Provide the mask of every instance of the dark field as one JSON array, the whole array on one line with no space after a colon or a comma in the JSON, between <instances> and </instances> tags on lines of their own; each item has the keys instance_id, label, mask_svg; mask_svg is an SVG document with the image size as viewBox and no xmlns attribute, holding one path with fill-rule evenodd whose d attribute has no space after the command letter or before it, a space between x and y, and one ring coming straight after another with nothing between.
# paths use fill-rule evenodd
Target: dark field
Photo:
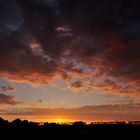
<instances>
[{"instance_id":1,"label":"dark field","mask_svg":"<svg viewBox=\"0 0 140 140\"><path fill-rule=\"evenodd\" d=\"M26 120L22 121L19 119L15 120L11 122L5 121L7 120L0 119L0 121L1 137L3 134L5 138L7 137L21 139L27 139L31 138L31 139L35 138L40 139L51 139L55 138L58 139L62 138L67 139L72 138L70 139L78 138L76 139L82 138L86 139L101 138L107 138L116 139L126 138L128 137L134 139L139 139L140 135L140 126L139 122L127 122L129 123L121 122L113 122L99 123L95 123L87 124L83 122L75 122L71 124L65 124L47 123L41 124L33 122L29 122Z\"/></svg>"}]
</instances>

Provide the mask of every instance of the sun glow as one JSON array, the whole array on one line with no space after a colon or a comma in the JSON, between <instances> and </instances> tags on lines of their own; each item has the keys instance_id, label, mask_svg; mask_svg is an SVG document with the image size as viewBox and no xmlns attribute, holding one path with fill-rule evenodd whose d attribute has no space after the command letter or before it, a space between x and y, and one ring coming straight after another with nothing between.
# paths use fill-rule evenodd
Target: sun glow
<instances>
[{"instance_id":1,"label":"sun glow","mask_svg":"<svg viewBox=\"0 0 140 140\"><path fill-rule=\"evenodd\" d=\"M72 120L64 118L53 118L55 119L50 119L49 122L60 123L58 124L68 123L72 122Z\"/></svg>"}]
</instances>

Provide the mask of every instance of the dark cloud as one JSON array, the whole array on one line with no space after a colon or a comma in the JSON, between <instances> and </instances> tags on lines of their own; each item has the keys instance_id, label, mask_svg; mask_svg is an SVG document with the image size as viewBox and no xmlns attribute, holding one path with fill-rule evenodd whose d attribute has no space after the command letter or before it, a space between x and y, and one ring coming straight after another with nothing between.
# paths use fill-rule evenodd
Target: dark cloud
<instances>
[{"instance_id":1,"label":"dark cloud","mask_svg":"<svg viewBox=\"0 0 140 140\"><path fill-rule=\"evenodd\" d=\"M0 26L0 33L4 35L4 34L8 34L7 35L20 29L21 28L24 21L24 19L22 15L22 11L18 5L17 6L16 0L11 0L13 1L7 0L2 0L1 2L1 6L0 21L1 21Z\"/></svg>"},{"instance_id":2,"label":"dark cloud","mask_svg":"<svg viewBox=\"0 0 140 140\"><path fill-rule=\"evenodd\" d=\"M0 96L0 104L4 105L2 104L9 105L16 105L20 103L16 101L14 96L6 95L1 93Z\"/></svg>"},{"instance_id":3,"label":"dark cloud","mask_svg":"<svg viewBox=\"0 0 140 140\"><path fill-rule=\"evenodd\" d=\"M7 92L15 92L17 90L13 87L9 86L0 86L0 89Z\"/></svg>"},{"instance_id":4,"label":"dark cloud","mask_svg":"<svg viewBox=\"0 0 140 140\"><path fill-rule=\"evenodd\" d=\"M75 81L77 82L72 82L71 85L71 87L76 88L81 88L82 87L82 83L79 81Z\"/></svg>"},{"instance_id":5,"label":"dark cloud","mask_svg":"<svg viewBox=\"0 0 140 140\"><path fill-rule=\"evenodd\" d=\"M127 93L139 95L140 73L139 75L140 67L140 47L139 49L140 43L139 39L140 37L140 18L139 1L130 1L120 0L115 1L109 0L104 1L100 0L72 0L68 1L64 0L27 0L29 1L21 0L1 0L0 3L0 47L0 76L8 77L13 80L26 81L34 83L45 83L52 79L56 75L60 75L65 79L69 80L72 79L72 73L75 78L75 73L79 74L84 73L84 69L88 67L90 69L90 73L87 79L95 86L111 92ZM74 66L81 63L85 66L81 69Z\"/></svg>"},{"instance_id":6,"label":"dark cloud","mask_svg":"<svg viewBox=\"0 0 140 140\"><path fill-rule=\"evenodd\" d=\"M41 103L44 101L40 99L39 98L38 102Z\"/></svg>"}]
</instances>

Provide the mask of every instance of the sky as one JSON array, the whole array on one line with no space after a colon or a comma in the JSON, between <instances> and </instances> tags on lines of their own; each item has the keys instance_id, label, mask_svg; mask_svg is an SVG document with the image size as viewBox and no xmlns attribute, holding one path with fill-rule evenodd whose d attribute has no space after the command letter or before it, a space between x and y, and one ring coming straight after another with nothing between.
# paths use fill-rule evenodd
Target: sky
<instances>
[{"instance_id":1,"label":"sky","mask_svg":"<svg viewBox=\"0 0 140 140\"><path fill-rule=\"evenodd\" d=\"M52 122L59 122L84 121L89 123L95 121L119 121L140 120L140 33L140 16L139 1L121 0L111 1L113 0L0 0L0 116L11 121L16 118L27 119L31 121L43 122L47 121Z\"/></svg>"}]
</instances>

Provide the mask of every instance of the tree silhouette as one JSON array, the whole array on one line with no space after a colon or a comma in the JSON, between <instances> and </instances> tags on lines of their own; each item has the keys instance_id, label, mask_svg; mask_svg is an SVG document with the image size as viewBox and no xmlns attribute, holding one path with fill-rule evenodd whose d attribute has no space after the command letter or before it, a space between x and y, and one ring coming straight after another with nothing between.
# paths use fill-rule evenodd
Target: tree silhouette
<instances>
[{"instance_id":1,"label":"tree silhouette","mask_svg":"<svg viewBox=\"0 0 140 140\"><path fill-rule=\"evenodd\" d=\"M135 135L139 134L140 126L139 121L131 121L127 123L123 122L108 122L100 123L102 122L96 123L86 124L86 123L81 121L72 123L70 124L65 124L49 123L47 122L42 124L34 122L29 122L28 120L24 120L16 119L11 122L8 122L8 121L1 118L0 119L0 129L7 129L6 133L7 132L15 131L13 132L16 133L20 131L21 130L23 136L23 132L26 134L30 134L35 135L41 133L41 135L47 134L47 136L57 136L61 135L74 136L79 136L77 137L82 138L85 136L94 136L106 135L110 135L110 133L114 135L126 135L130 134ZM29 130L36 130L38 131L33 131L33 133Z\"/></svg>"}]
</instances>

